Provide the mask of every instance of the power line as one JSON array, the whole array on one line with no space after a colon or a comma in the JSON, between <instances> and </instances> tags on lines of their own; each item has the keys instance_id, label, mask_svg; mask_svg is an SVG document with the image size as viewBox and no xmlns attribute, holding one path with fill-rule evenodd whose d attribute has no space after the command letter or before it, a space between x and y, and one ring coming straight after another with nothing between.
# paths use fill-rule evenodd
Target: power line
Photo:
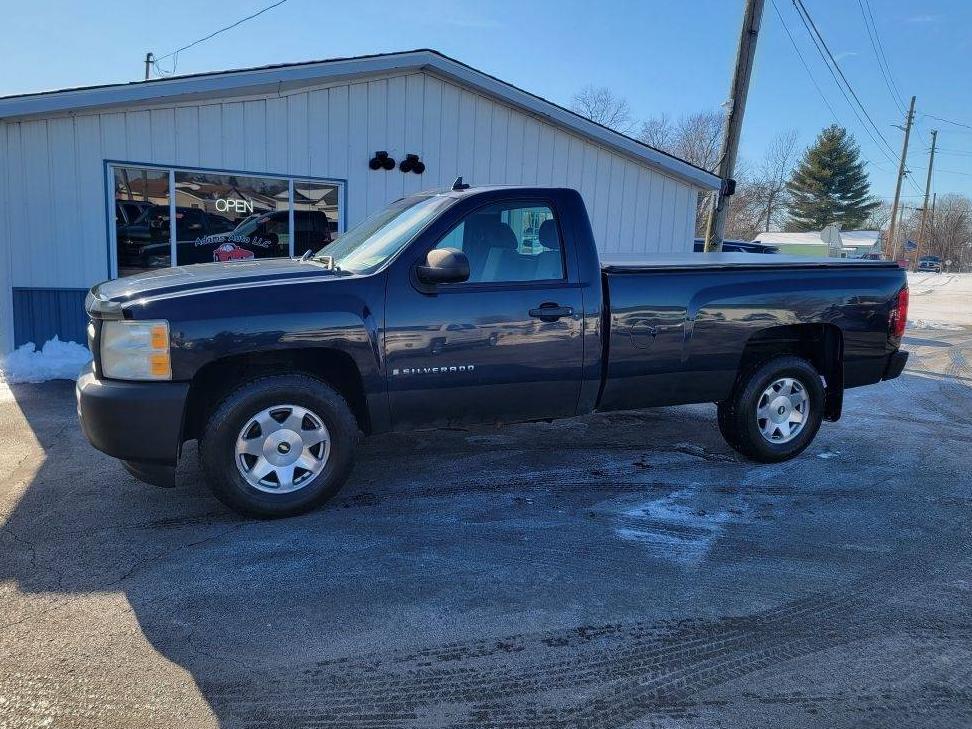
<instances>
[{"instance_id":1,"label":"power line","mask_svg":"<svg viewBox=\"0 0 972 729\"><path fill-rule=\"evenodd\" d=\"M775 0L771 0L772 5L789 40L795 52L806 71L808 76L824 103L830 111L835 123L840 124L840 121L833 107L821 89L793 37L779 9L776 4Z\"/></svg>"},{"instance_id":2,"label":"power line","mask_svg":"<svg viewBox=\"0 0 972 729\"><path fill-rule=\"evenodd\" d=\"M877 146L881 147L848 97L847 92L851 95L859 108L885 146L882 152L888 152L890 160L897 162L898 160L892 148L870 116L843 72L819 31L815 23L801 0L792 0L803 23L820 54L845 98L864 128L868 135ZM842 87L837 74L845 85ZM826 63L829 57L830 64ZM848 91L843 91L845 86Z\"/></svg>"},{"instance_id":3,"label":"power line","mask_svg":"<svg viewBox=\"0 0 972 729\"><path fill-rule=\"evenodd\" d=\"M937 172L972 177L972 173L966 171L948 170L938 168Z\"/></svg>"},{"instance_id":4,"label":"power line","mask_svg":"<svg viewBox=\"0 0 972 729\"><path fill-rule=\"evenodd\" d=\"M864 21L867 28L869 19L873 33L868 29L869 38L878 61L879 68L894 102L900 111L904 113L904 101L895 81L874 17L869 0L858 0L862 12L865 16ZM909 175L908 177L909 183L916 191L920 193L919 187Z\"/></svg>"},{"instance_id":5,"label":"power line","mask_svg":"<svg viewBox=\"0 0 972 729\"><path fill-rule=\"evenodd\" d=\"M264 8L229 25L219 29L172 52L156 57L152 60L152 64L159 73L166 74L174 73L178 59L178 55L182 52L202 43L220 34L236 27L267 12L272 9L284 4L288 0L278 0L278 1ZM171 71L165 71L159 67L158 62L171 57L174 59L173 63L173 67Z\"/></svg>"},{"instance_id":6,"label":"power line","mask_svg":"<svg viewBox=\"0 0 972 729\"><path fill-rule=\"evenodd\" d=\"M904 105L895 92L890 76L889 69L886 70L880 54L878 50L878 46L875 37L877 30L875 25L873 32L868 19L868 12L866 11L862 0L858 0L866 30L880 70L892 99L900 112L904 113Z\"/></svg>"},{"instance_id":7,"label":"power line","mask_svg":"<svg viewBox=\"0 0 972 729\"><path fill-rule=\"evenodd\" d=\"M972 129L972 124L968 124L937 116L925 113L923 116L947 123L952 124L956 126L963 127L968 129Z\"/></svg>"},{"instance_id":8,"label":"power line","mask_svg":"<svg viewBox=\"0 0 972 729\"><path fill-rule=\"evenodd\" d=\"M822 90L793 36L783 15L775 1L771 0L772 5L789 40L797 56L821 99L829 110L835 123L843 126L834 108ZM868 135L881 152L896 166L899 162L899 157L895 154L889 156L880 145L868 129L850 101L833 72L828 65L828 69L852 110ZM916 192L915 196L920 197L922 193L917 185L910 176L905 175ZM872 161L862 154L862 157L867 164L874 168L883 169L882 165ZM805 27L816 45L813 35L803 20ZM826 65L826 60L821 53L821 57ZM818 45L817 50L821 52Z\"/></svg>"},{"instance_id":9,"label":"power line","mask_svg":"<svg viewBox=\"0 0 972 729\"><path fill-rule=\"evenodd\" d=\"M904 111L904 97L901 93L896 83L877 27L869 0L863 0L865 6L872 26L874 30L874 36L877 43L881 58L895 96L900 102L899 107L902 112Z\"/></svg>"},{"instance_id":10,"label":"power line","mask_svg":"<svg viewBox=\"0 0 972 729\"><path fill-rule=\"evenodd\" d=\"M954 155L959 156L972 156L972 150L946 149L938 148L937 151L938 154Z\"/></svg>"}]
</instances>

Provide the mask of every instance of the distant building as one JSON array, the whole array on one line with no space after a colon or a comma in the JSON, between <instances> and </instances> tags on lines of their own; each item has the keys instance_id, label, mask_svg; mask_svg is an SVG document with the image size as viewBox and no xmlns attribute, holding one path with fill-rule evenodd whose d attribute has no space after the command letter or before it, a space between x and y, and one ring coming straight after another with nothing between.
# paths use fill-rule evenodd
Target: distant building
<instances>
[{"instance_id":1,"label":"distant building","mask_svg":"<svg viewBox=\"0 0 972 729\"><path fill-rule=\"evenodd\" d=\"M824 232L768 232L762 234L752 242L779 247L781 254L793 255L827 257L860 258L870 254L880 254L882 250L880 231L837 231L837 238L832 245L823 239Z\"/></svg>"}]
</instances>

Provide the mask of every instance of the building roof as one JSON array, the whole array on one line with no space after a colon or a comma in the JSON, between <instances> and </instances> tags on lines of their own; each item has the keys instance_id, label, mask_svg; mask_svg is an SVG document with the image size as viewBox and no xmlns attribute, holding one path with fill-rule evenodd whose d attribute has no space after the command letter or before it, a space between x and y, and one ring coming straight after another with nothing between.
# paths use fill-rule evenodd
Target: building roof
<instances>
[{"instance_id":1,"label":"building roof","mask_svg":"<svg viewBox=\"0 0 972 729\"><path fill-rule=\"evenodd\" d=\"M753 242L757 242L770 245L814 245L825 246L829 245L821 237L821 232L765 232L756 237ZM878 242L880 235L880 231L840 231L841 245L858 247L865 246L871 246Z\"/></svg>"},{"instance_id":2,"label":"building roof","mask_svg":"<svg viewBox=\"0 0 972 729\"><path fill-rule=\"evenodd\" d=\"M840 231L841 239L844 245L853 245L857 246L872 245L879 241L881 235L881 231L875 230L864 230L862 231Z\"/></svg>"},{"instance_id":3,"label":"building roof","mask_svg":"<svg viewBox=\"0 0 972 729\"><path fill-rule=\"evenodd\" d=\"M825 246L828 244L823 241L818 232L765 232L756 237L753 241L765 244L774 245L791 245L795 244L804 245L816 245Z\"/></svg>"},{"instance_id":4,"label":"building roof","mask_svg":"<svg viewBox=\"0 0 972 729\"><path fill-rule=\"evenodd\" d=\"M99 108L159 102L189 101L194 99L260 93L279 93L315 83L393 72L431 71L501 100L560 127L564 128L704 189L718 189L720 182L718 177L710 172L587 119L565 108L433 50L420 49L409 51L193 74L118 84L92 86L0 97L0 121L89 110Z\"/></svg>"}]
</instances>

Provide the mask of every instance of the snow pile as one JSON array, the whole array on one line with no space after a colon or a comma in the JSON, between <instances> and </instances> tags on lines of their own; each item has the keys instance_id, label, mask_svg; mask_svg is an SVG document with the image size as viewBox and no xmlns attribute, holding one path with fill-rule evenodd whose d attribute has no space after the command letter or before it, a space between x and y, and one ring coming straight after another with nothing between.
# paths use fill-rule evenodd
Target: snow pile
<instances>
[{"instance_id":1,"label":"snow pile","mask_svg":"<svg viewBox=\"0 0 972 729\"><path fill-rule=\"evenodd\" d=\"M956 331L972 326L972 273L947 274L909 273L908 280L910 289L909 328L920 330L939 330L948 331L947 327L956 327Z\"/></svg>"},{"instance_id":2,"label":"snow pile","mask_svg":"<svg viewBox=\"0 0 972 729\"><path fill-rule=\"evenodd\" d=\"M33 342L26 343L5 357L0 357L0 382L15 383L36 383L54 379L65 379L76 380L81 370L91 359L90 351L85 347L71 341L63 342L56 336L44 344L39 351Z\"/></svg>"}]
</instances>

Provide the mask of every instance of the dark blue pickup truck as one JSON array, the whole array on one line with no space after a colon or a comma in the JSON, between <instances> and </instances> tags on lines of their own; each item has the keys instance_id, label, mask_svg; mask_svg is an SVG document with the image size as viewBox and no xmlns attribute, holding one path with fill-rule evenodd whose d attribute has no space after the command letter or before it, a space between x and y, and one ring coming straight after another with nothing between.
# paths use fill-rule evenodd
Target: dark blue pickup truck
<instances>
[{"instance_id":1,"label":"dark blue pickup truck","mask_svg":"<svg viewBox=\"0 0 972 729\"><path fill-rule=\"evenodd\" d=\"M88 294L89 345L95 359L76 386L82 428L95 447L122 460L131 473L149 483L171 484L183 443L196 438L208 482L218 497L241 512L280 517L312 508L336 493L348 475L358 436L395 430L560 418L601 411L702 402L718 403L718 425L729 444L747 457L768 463L794 457L810 444L822 421L840 417L844 390L899 376L908 355L899 350L909 297L904 272L893 263L740 254L696 254L653 260L599 258L581 195L570 189L503 187L468 188L458 183L453 190L412 196L395 202L314 255L168 268L99 284Z\"/></svg>"}]
</instances>

